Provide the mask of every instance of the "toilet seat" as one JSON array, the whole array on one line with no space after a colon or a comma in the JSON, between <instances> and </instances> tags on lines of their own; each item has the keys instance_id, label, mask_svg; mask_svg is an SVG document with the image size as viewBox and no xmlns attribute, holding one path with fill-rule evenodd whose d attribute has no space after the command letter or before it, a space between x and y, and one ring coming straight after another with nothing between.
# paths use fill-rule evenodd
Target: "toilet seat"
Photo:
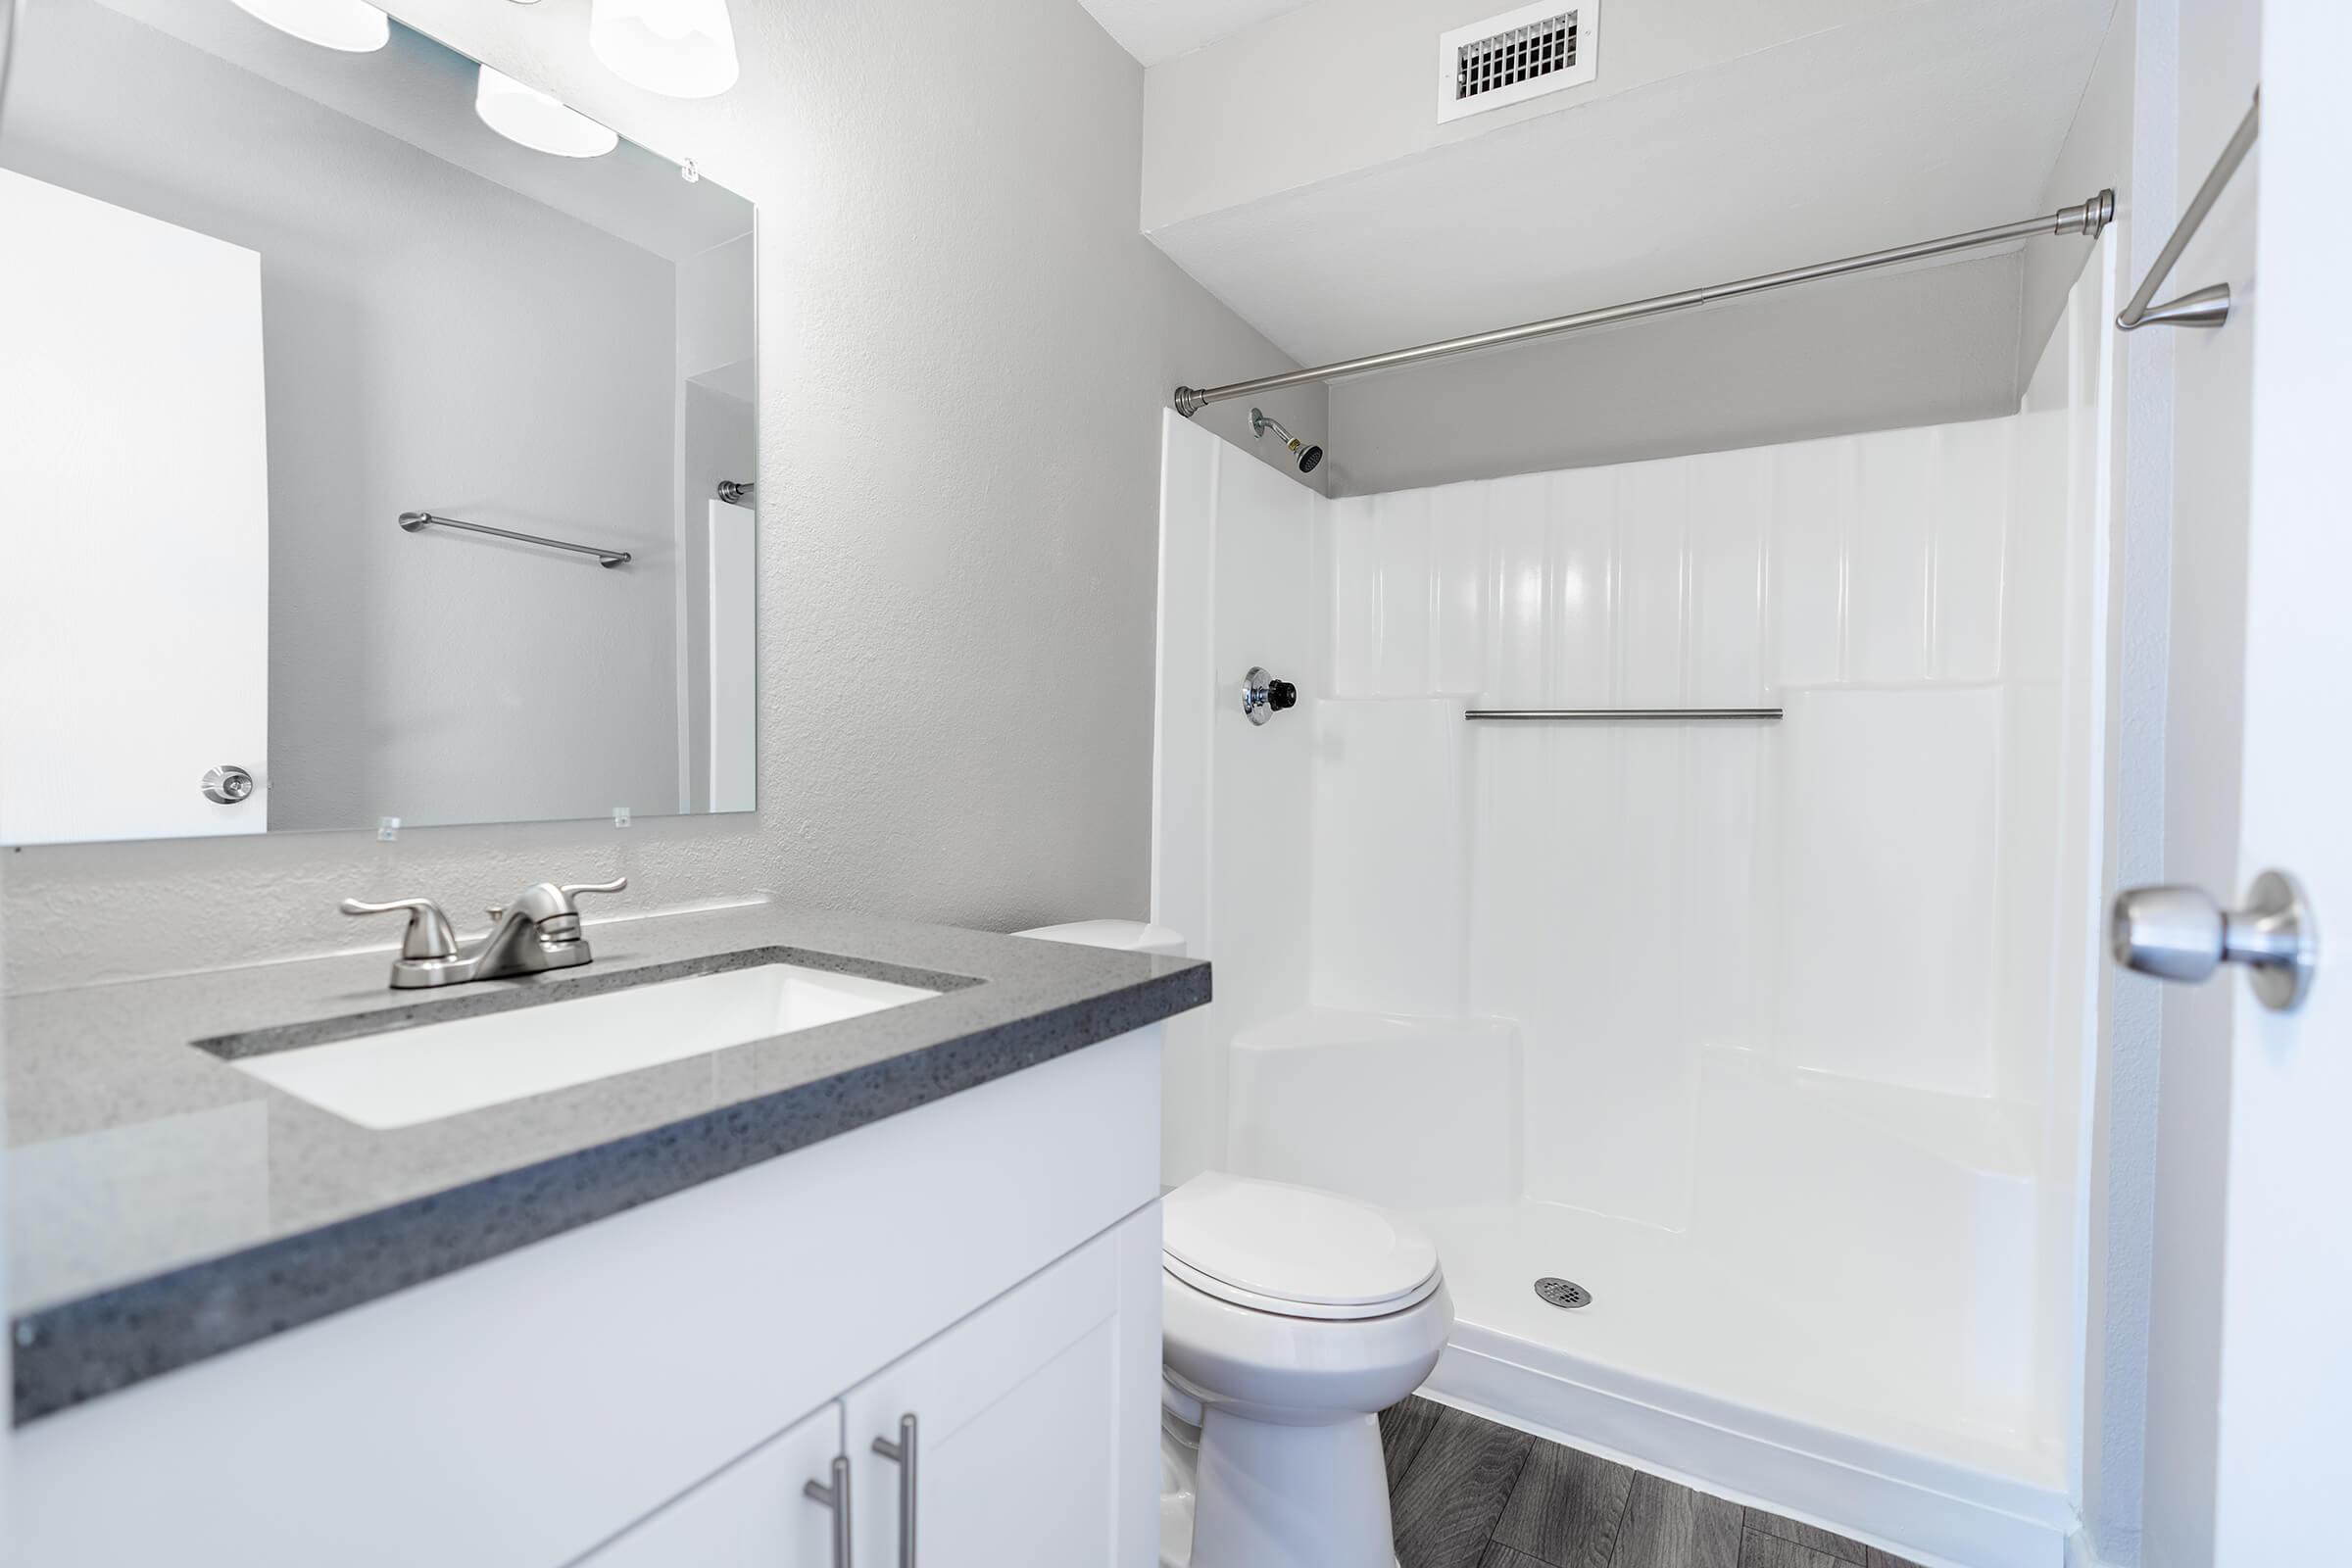
<instances>
[{"instance_id":1,"label":"toilet seat","mask_svg":"<svg viewBox=\"0 0 2352 1568\"><path fill-rule=\"evenodd\" d=\"M1343 1305L1330 1303L1302 1302L1252 1293L1202 1273L1163 1253L1163 1267L1170 1276L1186 1286L1221 1301L1264 1313L1317 1321L1349 1321L1393 1314L1423 1302L1438 1290L1443 1281L1434 1273L1406 1295L1391 1299Z\"/></svg>"},{"instance_id":2,"label":"toilet seat","mask_svg":"<svg viewBox=\"0 0 2352 1568\"><path fill-rule=\"evenodd\" d=\"M1373 1206L1311 1189L1210 1172L1183 1185L1163 1200L1163 1267L1175 1280L1217 1299L1249 1309L1309 1320L1348 1321L1394 1314L1429 1298L1442 1284L1435 1245L1420 1228Z\"/></svg>"},{"instance_id":3,"label":"toilet seat","mask_svg":"<svg viewBox=\"0 0 2352 1568\"><path fill-rule=\"evenodd\" d=\"M1391 1568L1396 1562L1378 1413L1407 1396L1427 1379L1446 1348L1454 1318L1434 1245L1418 1227L1371 1205L1314 1190L1210 1173L1163 1197L1162 1354L1163 1459L1174 1482L1163 1493L1163 1568Z\"/></svg>"}]
</instances>

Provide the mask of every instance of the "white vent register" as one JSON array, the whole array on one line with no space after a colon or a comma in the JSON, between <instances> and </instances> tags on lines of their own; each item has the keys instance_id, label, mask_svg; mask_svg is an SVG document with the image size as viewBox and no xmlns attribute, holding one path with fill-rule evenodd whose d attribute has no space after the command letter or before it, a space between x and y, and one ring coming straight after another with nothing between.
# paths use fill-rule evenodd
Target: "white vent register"
<instances>
[{"instance_id":1,"label":"white vent register","mask_svg":"<svg viewBox=\"0 0 2352 1568\"><path fill-rule=\"evenodd\" d=\"M1516 103L1595 79L1599 5L1596 0L1565 5L1559 0L1544 0L1443 33L1439 41L1439 120L1443 122Z\"/></svg>"}]
</instances>

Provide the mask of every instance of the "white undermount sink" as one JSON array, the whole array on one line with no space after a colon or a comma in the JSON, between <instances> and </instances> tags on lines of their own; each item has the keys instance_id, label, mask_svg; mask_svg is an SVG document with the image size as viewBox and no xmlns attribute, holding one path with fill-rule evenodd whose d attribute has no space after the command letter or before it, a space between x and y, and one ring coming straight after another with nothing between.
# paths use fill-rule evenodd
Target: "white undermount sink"
<instances>
[{"instance_id":1,"label":"white undermount sink","mask_svg":"<svg viewBox=\"0 0 2352 1568\"><path fill-rule=\"evenodd\" d=\"M374 1129L401 1128L905 1004L940 994L935 990L782 962L769 962L340 1041L232 1058L236 1068L350 1121Z\"/></svg>"}]
</instances>

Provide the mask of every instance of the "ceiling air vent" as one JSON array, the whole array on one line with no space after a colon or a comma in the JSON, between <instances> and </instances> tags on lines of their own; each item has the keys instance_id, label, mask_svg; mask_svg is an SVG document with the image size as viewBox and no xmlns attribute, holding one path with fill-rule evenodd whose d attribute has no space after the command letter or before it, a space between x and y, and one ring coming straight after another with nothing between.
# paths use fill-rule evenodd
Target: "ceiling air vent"
<instances>
[{"instance_id":1,"label":"ceiling air vent","mask_svg":"<svg viewBox=\"0 0 2352 1568\"><path fill-rule=\"evenodd\" d=\"M1572 5L1546 0L1443 33L1439 42L1439 121L1448 121L1593 80L1596 74L1598 0L1579 0Z\"/></svg>"}]
</instances>

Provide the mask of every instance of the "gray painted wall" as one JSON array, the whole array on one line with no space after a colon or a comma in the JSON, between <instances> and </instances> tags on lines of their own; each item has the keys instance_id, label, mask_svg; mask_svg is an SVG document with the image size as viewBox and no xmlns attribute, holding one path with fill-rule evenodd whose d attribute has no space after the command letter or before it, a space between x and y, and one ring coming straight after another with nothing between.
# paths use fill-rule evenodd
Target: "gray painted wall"
<instances>
[{"instance_id":1,"label":"gray painted wall","mask_svg":"<svg viewBox=\"0 0 2352 1568\"><path fill-rule=\"evenodd\" d=\"M999 928L1089 915L1144 915L1148 900L1159 416L1170 388L1209 365L1240 375L1292 368L1137 234L1142 72L1071 0L917 0L888 8L845 0L736 7L744 80L723 98L687 104L643 95L597 67L585 46L586 1L409 0L404 19L707 172L761 204L761 810L742 816L410 831L392 845L365 833L25 850L0 857L9 982L20 989L381 945L387 936L333 913L341 896L431 893L459 911L505 899L529 879L628 872L634 886L606 907L647 909L765 889L789 899ZM1305 392L1267 405L1310 441L1326 439L1322 397ZM1247 407L1224 405L1201 422L1248 446Z\"/></svg>"},{"instance_id":2,"label":"gray painted wall","mask_svg":"<svg viewBox=\"0 0 2352 1568\"><path fill-rule=\"evenodd\" d=\"M358 827L388 815L418 823L677 809L673 490L674 270L670 263L159 31L95 5L46 6L34 14L0 163L262 254L270 503L270 819L273 830ZM626 571L483 537L401 533L393 518L416 509L637 551ZM138 525L172 527L169 507L153 507Z\"/></svg>"},{"instance_id":3,"label":"gray painted wall","mask_svg":"<svg viewBox=\"0 0 2352 1568\"><path fill-rule=\"evenodd\" d=\"M1729 303L1723 306L1335 384L1331 393L1331 492L1355 494L2005 415L2016 412L2021 378L2015 330L2022 273L2019 257L2008 253L1930 269L1867 274ZM2079 270L2083 255L2079 242L2065 247Z\"/></svg>"}]
</instances>

